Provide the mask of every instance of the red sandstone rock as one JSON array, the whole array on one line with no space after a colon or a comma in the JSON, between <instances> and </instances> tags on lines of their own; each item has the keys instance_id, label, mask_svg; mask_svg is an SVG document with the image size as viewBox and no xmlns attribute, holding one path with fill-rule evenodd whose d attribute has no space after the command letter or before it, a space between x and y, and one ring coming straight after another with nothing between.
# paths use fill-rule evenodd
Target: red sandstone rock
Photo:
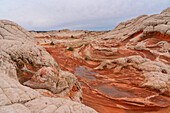
<instances>
[{"instance_id":1,"label":"red sandstone rock","mask_svg":"<svg viewBox=\"0 0 170 113\"><path fill-rule=\"evenodd\" d=\"M99 112L106 113L160 113L169 112L170 98L170 53L170 8L168 8L160 14L150 15L152 16L143 15L119 24L115 29L109 32L102 32L74 31L66 30L46 32L31 32L31 34L16 24L12 22L5 20L0 21L0 50L0 98L0 111L5 112L9 111L40 112L95 112L94 110L81 104L80 101ZM38 45L34 43L33 34ZM74 51L68 51L71 46ZM51 55L51 56L44 50L46 49ZM44 48L39 46L37 45L45 46ZM83 91L83 100L82 97L82 89ZM78 101L78 103L72 101ZM55 44L50 44L52 42Z\"/></svg>"},{"instance_id":2,"label":"red sandstone rock","mask_svg":"<svg viewBox=\"0 0 170 113\"><path fill-rule=\"evenodd\" d=\"M169 8L162 13L158 15L148 16L144 15L134 19L124 22L119 25L112 31L102 35L100 35L96 38L91 35L91 37L84 37L77 40L73 39L69 41L65 40L55 40L56 45L52 47L45 46L46 49L53 57L58 63L61 69L69 71L77 76L82 85L83 93L83 103L95 109L99 112L112 113L116 112L123 113L133 113L131 112L140 113L146 113L151 111L154 113L161 113L169 110L170 100L169 98L170 94L170 86L169 82L170 78L170 63L169 59L170 37L169 31L170 31L169 25L166 24L170 20L166 19L160 20L158 17L164 18L165 16L170 14L170 10ZM64 50L70 46L74 48L74 51L70 51L66 52ZM161 25L159 24L164 24L166 25Z\"/></svg>"}]
</instances>

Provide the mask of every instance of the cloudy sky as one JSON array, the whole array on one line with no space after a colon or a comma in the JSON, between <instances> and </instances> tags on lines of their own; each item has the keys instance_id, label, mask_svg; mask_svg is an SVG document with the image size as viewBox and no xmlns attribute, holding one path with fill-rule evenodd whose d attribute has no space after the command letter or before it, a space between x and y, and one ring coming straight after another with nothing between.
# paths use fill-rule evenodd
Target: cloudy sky
<instances>
[{"instance_id":1,"label":"cloudy sky","mask_svg":"<svg viewBox=\"0 0 170 113\"><path fill-rule=\"evenodd\" d=\"M151 14L159 13L163 10L170 6L170 0L0 0L0 19L7 19L15 22L28 30L57 30L66 28L69 29L73 30L77 29L98 30L111 30L117 25L121 22L138 16L144 14L150 15Z\"/></svg>"}]
</instances>

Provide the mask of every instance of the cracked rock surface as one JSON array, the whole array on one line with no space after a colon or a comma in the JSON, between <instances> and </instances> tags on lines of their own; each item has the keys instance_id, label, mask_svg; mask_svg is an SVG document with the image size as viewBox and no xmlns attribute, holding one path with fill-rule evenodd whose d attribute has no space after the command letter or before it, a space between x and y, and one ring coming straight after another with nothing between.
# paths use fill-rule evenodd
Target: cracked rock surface
<instances>
[{"instance_id":1,"label":"cracked rock surface","mask_svg":"<svg viewBox=\"0 0 170 113\"><path fill-rule=\"evenodd\" d=\"M82 91L79 83L76 77L72 74L68 72L61 70L58 65L55 61L50 55L43 47L36 45L35 41L32 35L27 31L18 25L10 21L6 20L0 20L0 113L48 113L92 113L96 113L96 111L91 108L84 105L80 102L82 98Z\"/></svg>"},{"instance_id":2,"label":"cracked rock surface","mask_svg":"<svg viewBox=\"0 0 170 113\"><path fill-rule=\"evenodd\" d=\"M160 113L169 112L170 108L170 61L170 8L167 8L159 14L147 15L142 15L136 18L129 20L125 22L121 22L116 28L111 31L107 32L83 32L81 30L82 35L78 36L73 31L74 37L65 37L64 33L63 36L57 32L53 34L55 36L48 36L52 32L47 32L42 34L37 32L31 32L34 36L37 43L45 48L52 56L55 59L62 70L68 71L76 75L80 82L82 87L83 95L83 103L95 109L96 111L104 113L146 113L150 112L155 113ZM50 41L54 41L54 45L50 45ZM70 46L73 50L69 51Z\"/></svg>"}]
</instances>

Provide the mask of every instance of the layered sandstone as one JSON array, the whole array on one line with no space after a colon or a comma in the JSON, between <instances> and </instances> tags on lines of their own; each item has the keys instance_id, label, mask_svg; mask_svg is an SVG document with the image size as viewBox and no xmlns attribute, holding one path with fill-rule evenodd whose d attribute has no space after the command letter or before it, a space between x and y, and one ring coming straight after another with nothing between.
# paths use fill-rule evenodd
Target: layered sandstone
<instances>
[{"instance_id":1,"label":"layered sandstone","mask_svg":"<svg viewBox=\"0 0 170 113\"><path fill-rule=\"evenodd\" d=\"M95 113L96 111L82 104L81 105L82 95L82 90L80 85L76 77L72 74L68 72L61 70L56 62L44 48L36 44L34 39L32 35L27 31L18 25L10 21L6 20L0 20L0 113L36 113L40 112L45 113L61 113L70 112L81 113L79 112Z\"/></svg>"},{"instance_id":2,"label":"layered sandstone","mask_svg":"<svg viewBox=\"0 0 170 113\"><path fill-rule=\"evenodd\" d=\"M1 20L0 23L0 110L2 113L11 112L32 113L43 112L54 113L52 112L61 113L70 112L78 113L85 112L92 113L97 111L103 113L165 113L170 111L170 70L170 18L170 8L168 8L159 14L149 15L151 16L143 15L138 17L121 23L113 30L109 32L72 31L67 30L44 32L27 31L18 25L8 20ZM85 105L81 104L82 101Z\"/></svg>"},{"instance_id":3,"label":"layered sandstone","mask_svg":"<svg viewBox=\"0 0 170 113\"><path fill-rule=\"evenodd\" d=\"M78 38L73 38L68 36L67 39L53 37L49 37L50 40L49 42L41 41L48 39L45 37L36 37L39 35L34 36L38 44L43 45L46 49L53 57L58 63L62 70L70 71L71 73L75 74L81 83L83 91L83 103L95 109L100 112L107 113L123 113L127 112L131 113L133 112L138 113L148 113L146 112L158 113L169 112L170 98L169 100L170 92L170 53L170 8L168 8L159 14L149 15L143 15L133 19L121 23L113 30L109 32L98 33L94 33L88 32L83 34ZM50 41L54 42L56 45L50 45ZM69 47L73 47L73 51L69 51Z\"/></svg>"}]
</instances>

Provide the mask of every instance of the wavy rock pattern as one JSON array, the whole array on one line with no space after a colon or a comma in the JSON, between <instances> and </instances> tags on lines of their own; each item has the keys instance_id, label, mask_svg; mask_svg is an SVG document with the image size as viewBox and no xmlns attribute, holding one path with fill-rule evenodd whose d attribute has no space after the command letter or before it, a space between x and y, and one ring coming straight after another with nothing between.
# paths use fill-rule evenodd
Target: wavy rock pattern
<instances>
[{"instance_id":1,"label":"wavy rock pattern","mask_svg":"<svg viewBox=\"0 0 170 113\"><path fill-rule=\"evenodd\" d=\"M169 112L170 98L169 100L170 92L170 48L170 8L168 8L159 14L155 14L150 16L144 15L138 17L121 23L113 30L109 32L71 31L67 30L47 32L29 32L13 22L6 20L0 20L0 102L0 111L3 113L11 112L22 113L35 113L39 112L60 113L70 112L78 113L82 112L92 113L97 111L104 113L133 113L162 113ZM81 104L81 100L85 105ZM55 44L54 46L51 42ZM84 106L86 105L91 107Z\"/></svg>"},{"instance_id":2,"label":"wavy rock pattern","mask_svg":"<svg viewBox=\"0 0 170 113\"><path fill-rule=\"evenodd\" d=\"M0 113L37 113L42 112L47 113L63 113L67 112L81 113L79 112L95 113L96 111L80 103L82 96L82 91L79 83L76 77L72 74L61 70L56 62L44 48L35 44L35 41L32 35L27 31L18 25L10 21L6 20L0 20Z\"/></svg>"},{"instance_id":3,"label":"wavy rock pattern","mask_svg":"<svg viewBox=\"0 0 170 113\"><path fill-rule=\"evenodd\" d=\"M42 37L41 34L35 36L37 43L45 47L46 49L53 57L58 63L61 69L69 71L77 76L82 85L84 101L83 101L86 105L90 106L100 112L117 113L133 112L138 113L157 112L161 113L169 111L170 99L169 100L170 92L170 53L170 8L168 8L159 14L149 15L151 16L143 15L138 17L121 23L113 30L107 33L105 32L101 33L97 32L87 32L82 35L76 39L71 38L64 39L59 36L51 37L48 39L45 36L45 32ZM50 39L56 44L53 47L44 41ZM71 51L68 51L69 46L75 50Z\"/></svg>"}]
</instances>

